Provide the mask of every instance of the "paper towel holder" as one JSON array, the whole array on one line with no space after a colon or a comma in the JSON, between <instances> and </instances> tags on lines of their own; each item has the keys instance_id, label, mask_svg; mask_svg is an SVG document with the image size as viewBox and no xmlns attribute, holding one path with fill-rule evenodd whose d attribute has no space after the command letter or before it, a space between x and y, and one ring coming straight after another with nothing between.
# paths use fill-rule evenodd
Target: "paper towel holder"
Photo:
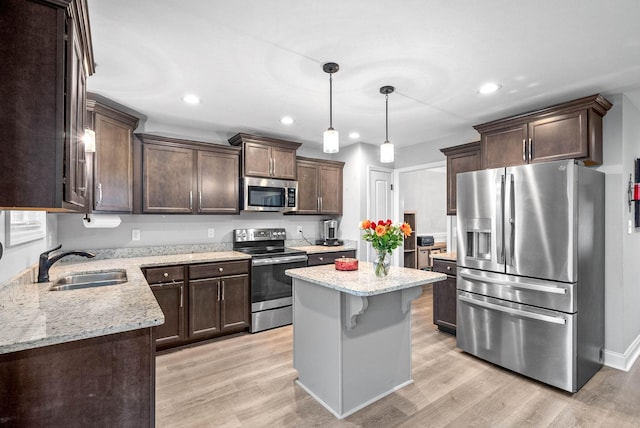
<instances>
[{"instance_id":1,"label":"paper towel holder","mask_svg":"<svg viewBox=\"0 0 640 428\"><path fill-rule=\"evenodd\" d=\"M98 217L93 214L86 213L82 221L85 228L113 228L118 227L121 223L121 219L118 215L108 214L100 214Z\"/></svg>"}]
</instances>

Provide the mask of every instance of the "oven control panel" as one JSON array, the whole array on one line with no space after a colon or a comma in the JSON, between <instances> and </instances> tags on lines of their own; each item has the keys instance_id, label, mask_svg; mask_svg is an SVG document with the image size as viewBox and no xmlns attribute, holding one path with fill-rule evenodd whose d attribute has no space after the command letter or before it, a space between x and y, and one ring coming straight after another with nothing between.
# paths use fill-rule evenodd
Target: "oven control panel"
<instances>
[{"instance_id":1,"label":"oven control panel","mask_svg":"<svg viewBox=\"0 0 640 428\"><path fill-rule=\"evenodd\" d=\"M264 229L234 229L234 242L250 242L272 240L286 240L286 232L284 228L268 228Z\"/></svg>"}]
</instances>

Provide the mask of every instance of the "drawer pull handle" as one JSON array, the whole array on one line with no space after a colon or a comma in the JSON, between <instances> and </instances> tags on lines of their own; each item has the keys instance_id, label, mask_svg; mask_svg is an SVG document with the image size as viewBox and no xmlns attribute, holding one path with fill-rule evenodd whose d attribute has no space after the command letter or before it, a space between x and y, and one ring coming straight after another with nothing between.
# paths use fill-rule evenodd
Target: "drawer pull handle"
<instances>
[{"instance_id":1,"label":"drawer pull handle","mask_svg":"<svg viewBox=\"0 0 640 428\"><path fill-rule=\"evenodd\" d=\"M323 257L319 257L319 260L322 261L325 259Z\"/></svg>"},{"instance_id":2,"label":"drawer pull handle","mask_svg":"<svg viewBox=\"0 0 640 428\"><path fill-rule=\"evenodd\" d=\"M163 275L163 277L167 278L169 276L168 272L165 272Z\"/></svg>"},{"instance_id":3,"label":"drawer pull handle","mask_svg":"<svg viewBox=\"0 0 640 428\"><path fill-rule=\"evenodd\" d=\"M447 271L451 271L451 266L448 266L446 267Z\"/></svg>"},{"instance_id":4,"label":"drawer pull handle","mask_svg":"<svg viewBox=\"0 0 640 428\"><path fill-rule=\"evenodd\" d=\"M501 305L487 302L463 295L459 294L457 298L461 301L481 307L492 310L509 314L515 316L519 316L551 323L563 325L566 325L567 321L561 317L556 317L537 313L529 311L516 309Z\"/></svg>"},{"instance_id":5,"label":"drawer pull handle","mask_svg":"<svg viewBox=\"0 0 640 428\"><path fill-rule=\"evenodd\" d=\"M219 272L223 272L224 268L223 270L223 267L219 267Z\"/></svg>"}]
</instances>

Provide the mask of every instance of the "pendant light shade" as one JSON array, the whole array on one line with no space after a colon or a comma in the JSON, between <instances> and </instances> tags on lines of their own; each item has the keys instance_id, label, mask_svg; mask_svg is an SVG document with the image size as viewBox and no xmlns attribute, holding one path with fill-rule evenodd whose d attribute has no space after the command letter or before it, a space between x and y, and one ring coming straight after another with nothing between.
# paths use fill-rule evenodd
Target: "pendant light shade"
<instances>
[{"instance_id":1,"label":"pendant light shade","mask_svg":"<svg viewBox=\"0 0 640 428\"><path fill-rule=\"evenodd\" d=\"M323 136L323 151L326 153L337 153L339 150L339 135L338 131L337 131L332 128L327 129L329 130L324 131Z\"/></svg>"},{"instance_id":2,"label":"pendant light shade","mask_svg":"<svg viewBox=\"0 0 640 428\"><path fill-rule=\"evenodd\" d=\"M324 132L323 137L323 151L326 153L337 153L339 150L339 135L338 131L334 130L332 126L332 74L339 70L339 66L337 63L329 62L323 65L323 71L330 74L330 106L329 110L330 122L329 128Z\"/></svg>"},{"instance_id":3,"label":"pendant light shade","mask_svg":"<svg viewBox=\"0 0 640 428\"><path fill-rule=\"evenodd\" d=\"M393 93L395 88L392 86L384 86L380 88L380 93L385 94L385 139L384 143L380 147L380 163L389 163L394 162L394 145L389 142L388 133L388 94Z\"/></svg>"}]
</instances>

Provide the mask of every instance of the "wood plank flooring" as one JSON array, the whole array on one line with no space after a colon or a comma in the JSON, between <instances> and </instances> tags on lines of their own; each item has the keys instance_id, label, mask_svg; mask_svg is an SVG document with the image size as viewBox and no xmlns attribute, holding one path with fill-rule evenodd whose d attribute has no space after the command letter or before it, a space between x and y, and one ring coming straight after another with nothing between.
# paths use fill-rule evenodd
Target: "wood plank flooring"
<instances>
[{"instance_id":1,"label":"wood plank flooring","mask_svg":"<svg viewBox=\"0 0 640 428\"><path fill-rule=\"evenodd\" d=\"M438 331L432 323L432 301L431 286L426 286L423 295L414 302L412 307L413 383L341 421L337 419L294 383L298 373L292 367L292 326L254 334L245 334L157 356L157 371L156 424L161 427L464 427L640 427L640 363L627 373L604 366L577 394L571 394L528 379L461 352L455 345L455 337Z\"/></svg>"}]
</instances>

